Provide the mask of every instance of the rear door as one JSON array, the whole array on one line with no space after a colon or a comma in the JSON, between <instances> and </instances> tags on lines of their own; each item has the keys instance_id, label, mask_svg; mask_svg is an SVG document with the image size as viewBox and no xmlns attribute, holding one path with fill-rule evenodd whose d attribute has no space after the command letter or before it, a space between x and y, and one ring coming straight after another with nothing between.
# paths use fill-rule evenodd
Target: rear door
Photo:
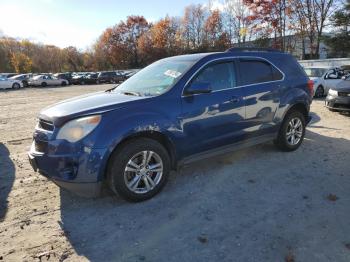
<instances>
[{"instance_id":1,"label":"rear door","mask_svg":"<svg viewBox=\"0 0 350 262\"><path fill-rule=\"evenodd\" d=\"M184 155L189 155L201 152L232 143L238 141L241 135L241 126L244 121L245 114L243 96L241 88L237 88L237 74L235 69L233 60L226 60L224 61L214 62L206 66L197 73L185 88L189 87L197 82L202 82L209 83L212 90L211 93L207 93L183 96L182 99L182 114L181 118L184 135L184 143L181 148L184 150Z\"/></svg>"},{"instance_id":2,"label":"rear door","mask_svg":"<svg viewBox=\"0 0 350 262\"><path fill-rule=\"evenodd\" d=\"M248 136L262 135L271 131L271 129L275 128L275 124L273 121L275 114L280 102L280 90L281 90L284 77L283 73L268 61L261 58L240 58L238 61L240 78L239 82L244 94L244 100L246 108L246 129Z\"/></svg>"}]
</instances>

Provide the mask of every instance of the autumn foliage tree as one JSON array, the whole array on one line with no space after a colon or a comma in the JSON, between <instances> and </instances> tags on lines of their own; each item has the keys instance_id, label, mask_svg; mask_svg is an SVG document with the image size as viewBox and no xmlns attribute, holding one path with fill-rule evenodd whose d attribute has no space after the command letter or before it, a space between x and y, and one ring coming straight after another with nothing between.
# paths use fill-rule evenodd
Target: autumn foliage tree
<instances>
[{"instance_id":1,"label":"autumn foliage tree","mask_svg":"<svg viewBox=\"0 0 350 262\"><path fill-rule=\"evenodd\" d=\"M51 45L45 45L25 40L20 40L4 37L0 38L0 72L28 72L96 71L135 68L140 68L164 57L182 54L215 51L223 51L232 45L241 46L272 47L291 52L296 51L296 46L291 44L290 38L299 38L302 42L302 58L306 58L306 41L311 50L311 58L319 57L320 42L324 34L325 28L332 22L329 18L334 12L338 15L333 22L333 28L338 28L338 38L328 42L332 45L332 49L336 51L336 46L348 47L347 42L343 43L348 37L348 9L344 9L341 13L335 12L343 0L218 0L215 6L211 0L208 4L191 4L185 8L182 17L171 17L167 16L152 23L148 22L143 16L133 15L104 30L97 40L88 50L82 51L74 47L61 48Z\"/></svg>"}]
</instances>

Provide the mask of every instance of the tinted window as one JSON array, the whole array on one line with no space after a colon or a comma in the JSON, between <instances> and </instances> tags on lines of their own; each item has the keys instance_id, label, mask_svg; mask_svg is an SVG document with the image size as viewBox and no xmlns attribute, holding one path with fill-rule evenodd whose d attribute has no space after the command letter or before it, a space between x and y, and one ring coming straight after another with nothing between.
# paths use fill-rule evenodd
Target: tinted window
<instances>
[{"instance_id":1,"label":"tinted window","mask_svg":"<svg viewBox=\"0 0 350 262\"><path fill-rule=\"evenodd\" d=\"M283 75L275 68L267 62L266 61L256 60L252 60L240 59L240 70L242 85L246 85L279 80L283 78Z\"/></svg>"},{"instance_id":2,"label":"tinted window","mask_svg":"<svg viewBox=\"0 0 350 262\"><path fill-rule=\"evenodd\" d=\"M283 79L283 75L276 67L272 66L271 65L273 77L273 80L278 81L276 80L281 80Z\"/></svg>"},{"instance_id":3,"label":"tinted window","mask_svg":"<svg viewBox=\"0 0 350 262\"><path fill-rule=\"evenodd\" d=\"M231 62L224 62L226 63L222 63L211 65L202 70L192 81L192 83L201 82L209 83L211 87L212 90L214 91L231 88L236 86L236 78L233 71L233 63Z\"/></svg>"},{"instance_id":4,"label":"tinted window","mask_svg":"<svg viewBox=\"0 0 350 262\"><path fill-rule=\"evenodd\" d=\"M306 77L306 74L304 70L301 66L296 60L295 58L290 55L283 55L273 62L284 72L284 74L289 78L293 78Z\"/></svg>"}]
</instances>

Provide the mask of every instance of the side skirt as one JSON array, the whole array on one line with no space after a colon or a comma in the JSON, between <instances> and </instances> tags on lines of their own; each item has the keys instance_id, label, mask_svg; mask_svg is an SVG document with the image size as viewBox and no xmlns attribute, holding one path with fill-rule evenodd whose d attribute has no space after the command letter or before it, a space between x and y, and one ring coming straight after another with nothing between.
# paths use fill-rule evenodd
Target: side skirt
<instances>
[{"instance_id":1,"label":"side skirt","mask_svg":"<svg viewBox=\"0 0 350 262\"><path fill-rule=\"evenodd\" d=\"M263 143L267 142L272 141L276 138L276 134L267 134L269 135L264 135L259 137L251 138L250 139L231 144L220 147L189 156L183 159L178 162L178 167L176 168L179 168L185 165L201 160L233 152L238 150L257 145Z\"/></svg>"}]
</instances>

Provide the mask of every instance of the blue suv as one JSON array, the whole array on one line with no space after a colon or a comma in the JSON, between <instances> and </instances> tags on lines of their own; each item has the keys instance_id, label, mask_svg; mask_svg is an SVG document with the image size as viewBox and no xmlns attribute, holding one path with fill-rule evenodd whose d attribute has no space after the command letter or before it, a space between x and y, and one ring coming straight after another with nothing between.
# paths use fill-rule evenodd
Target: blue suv
<instances>
[{"instance_id":1,"label":"blue suv","mask_svg":"<svg viewBox=\"0 0 350 262\"><path fill-rule=\"evenodd\" d=\"M33 137L33 141L29 155L29 160L33 168L60 186L82 195L97 196L103 183L107 183L112 191L131 201L142 201L150 198L159 192L166 182L170 171L190 162L265 142L272 141L283 151L292 151L297 149L303 141L306 126L310 119L309 111L312 100L313 85L299 64L291 55L273 50L237 49L232 48L225 52L184 55L163 59L148 66L120 85L110 90L82 96L64 101L42 110Z\"/></svg>"}]
</instances>

